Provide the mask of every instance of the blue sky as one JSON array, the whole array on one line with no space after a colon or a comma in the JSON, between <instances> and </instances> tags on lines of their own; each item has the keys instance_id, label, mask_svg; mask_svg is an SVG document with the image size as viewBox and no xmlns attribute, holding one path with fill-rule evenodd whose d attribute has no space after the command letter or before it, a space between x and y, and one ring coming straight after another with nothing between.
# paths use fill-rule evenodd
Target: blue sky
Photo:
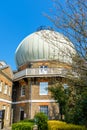
<instances>
[{"instance_id":1,"label":"blue sky","mask_svg":"<svg viewBox=\"0 0 87 130\"><path fill-rule=\"evenodd\" d=\"M28 35L36 31L37 28L42 25L52 26L52 23L42 14L44 13L48 13L50 8L52 5L51 1L49 0L0 0L0 58L1 62L2 60L4 61L11 66L11 67L14 71L16 69L15 58L15 51L20 42Z\"/></svg>"}]
</instances>

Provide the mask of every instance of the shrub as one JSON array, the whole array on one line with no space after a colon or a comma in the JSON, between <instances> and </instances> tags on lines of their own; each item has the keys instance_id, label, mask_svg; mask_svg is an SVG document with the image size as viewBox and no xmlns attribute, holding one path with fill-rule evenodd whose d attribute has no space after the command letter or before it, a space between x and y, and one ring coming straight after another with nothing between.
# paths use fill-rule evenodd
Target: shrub
<instances>
[{"instance_id":1,"label":"shrub","mask_svg":"<svg viewBox=\"0 0 87 130\"><path fill-rule=\"evenodd\" d=\"M47 130L48 128L48 124L47 123L48 119L47 115L43 114L45 113L40 112L36 114L34 120L35 118L35 121L38 127L38 130Z\"/></svg>"},{"instance_id":2,"label":"shrub","mask_svg":"<svg viewBox=\"0 0 87 130\"><path fill-rule=\"evenodd\" d=\"M28 122L18 122L20 123L16 123L12 124L12 130L31 130L33 127L34 123Z\"/></svg>"},{"instance_id":3,"label":"shrub","mask_svg":"<svg viewBox=\"0 0 87 130\"><path fill-rule=\"evenodd\" d=\"M49 121L48 122L48 130L85 130L87 129L83 126L76 125L70 124L68 124L65 122L53 120Z\"/></svg>"}]
</instances>

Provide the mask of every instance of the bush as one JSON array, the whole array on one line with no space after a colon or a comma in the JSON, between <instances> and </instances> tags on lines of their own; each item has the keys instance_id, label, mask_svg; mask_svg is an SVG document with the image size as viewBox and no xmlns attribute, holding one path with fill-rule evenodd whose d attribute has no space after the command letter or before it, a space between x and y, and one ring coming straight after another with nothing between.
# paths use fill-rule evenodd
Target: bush
<instances>
[{"instance_id":1,"label":"bush","mask_svg":"<svg viewBox=\"0 0 87 130\"><path fill-rule=\"evenodd\" d=\"M76 125L70 124L68 124L65 122L53 120L49 121L48 122L48 130L85 130L87 129L83 126Z\"/></svg>"},{"instance_id":2,"label":"bush","mask_svg":"<svg viewBox=\"0 0 87 130\"><path fill-rule=\"evenodd\" d=\"M16 123L12 124L12 130L31 130L33 127L34 123L28 122L18 122L20 123Z\"/></svg>"},{"instance_id":3,"label":"bush","mask_svg":"<svg viewBox=\"0 0 87 130\"><path fill-rule=\"evenodd\" d=\"M45 114L41 112L36 114L34 120L35 118L35 123L37 124L38 128L38 130L47 130L48 128L48 123L47 125L48 118L46 114L45 116Z\"/></svg>"}]
</instances>

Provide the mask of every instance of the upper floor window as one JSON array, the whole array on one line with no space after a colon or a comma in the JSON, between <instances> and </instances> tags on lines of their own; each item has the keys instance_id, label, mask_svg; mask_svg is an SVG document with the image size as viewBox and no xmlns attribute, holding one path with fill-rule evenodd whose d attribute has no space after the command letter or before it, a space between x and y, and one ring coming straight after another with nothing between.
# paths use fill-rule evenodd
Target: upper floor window
<instances>
[{"instance_id":1,"label":"upper floor window","mask_svg":"<svg viewBox=\"0 0 87 130\"><path fill-rule=\"evenodd\" d=\"M9 85L9 88L8 95L11 96L11 87Z\"/></svg>"},{"instance_id":2,"label":"upper floor window","mask_svg":"<svg viewBox=\"0 0 87 130\"><path fill-rule=\"evenodd\" d=\"M47 95L48 93L48 88L47 90L48 86L48 82L40 82L40 95Z\"/></svg>"},{"instance_id":3,"label":"upper floor window","mask_svg":"<svg viewBox=\"0 0 87 130\"><path fill-rule=\"evenodd\" d=\"M67 84L63 84L64 89L67 89L69 86Z\"/></svg>"},{"instance_id":4,"label":"upper floor window","mask_svg":"<svg viewBox=\"0 0 87 130\"><path fill-rule=\"evenodd\" d=\"M0 93L2 90L2 81L0 81Z\"/></svg>"},{"instance_id":5,"label":"upper floor window","mask_svg":"<svg viewBox=\"0 0 87 130\"><path fill-rule=\"evenodd\" d=\"M39 73L42 74L47 74L48 68L48 66L40 66L39 69Z\"/></svg>"},{"instance_id":6,"label":"upper floor window","mask_svg":"<svg viewBox=\"0 0 87 130\"><path fill-rule=\"evenodd\" d=\"M22 86L21 89L21 96L25 96L25 86Z\"/></svg>"},{"instance_id":7,"label":"upper floor window","mask_svg":"<svg viewBox=\"0 0 87 130\"><path fill-rule=\"evenodd\" d=\"M4 86L4 94L7 94L8 89L8 85L6 83Z\"/></svg>"}]
</instances>

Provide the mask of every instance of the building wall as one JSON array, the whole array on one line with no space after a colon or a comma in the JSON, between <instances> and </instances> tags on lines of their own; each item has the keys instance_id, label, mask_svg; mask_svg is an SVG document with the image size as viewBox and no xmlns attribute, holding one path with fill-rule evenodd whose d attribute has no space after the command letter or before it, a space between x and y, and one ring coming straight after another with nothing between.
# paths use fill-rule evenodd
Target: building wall
<instances>
[{"instance_id":1,"label":"building wall","mask_svg":"<svg viewBox=\"0 0 87 130\"><path fill-rule=\"evenodd\" d=\"M24 119L30 119L34 118L34 115L38 112L40 112L40 106L48 106L48 117L51 119L57 118L58 120L59 111L59 107L51 97L51 92L50 94L49 90L47 95L40 95L40 82L48 82L48 87L51 87L52 83L51 85L50 82L51 80L51 83L54 78L50 78L50 79L46 77L44 78L45 77L41 78L27 78L27 82L28 80L27 84L26 82L24 83L23 81L25 80L21 79L23 80L19 80L18 87L16 83L16 87L14 84L14 88L16 88L17 95L16 98L16 103L15 101L13 107L14 111L13 109L14 113L14 122L16 122L20 120L20 109L22 108L24 111ZM24 86L22 85L26 85L25 94L24 96L21 96L21 86Z\"/></svg>"},{"instance_id":2,"label":"building wall","mask_svg":"<svg viewBox=\"0 0 87 130\"><path fill-rule=\"evenodd\" d=\"M17 122L20 121L20 113L21 109L24 109L24 119L29 119L30 118L29 115L30 115L29 111L30 113L29 108L29 103L19 103L13 106L13 111L14 117L13 122Z\"/></svg>"},{"instance_id":3,"label":"building wall","mask_svg":"<svg viewBox=\"0 0 87 130\"><path fill-rule=\"evenodd\" d=\"M57 61L38 61L34 62L34 60L32 63L28 63L23 65L19 67L19 70L23 70L27 68L40 68L38 67L44 65L49 67L50 69L50 67L53 68L58 68L56 67L62 68L60 67L64 68L62 67L67 68L71 68L71 65L65 63L61 63Z\"/></svg>"},{"instance_id":4,"label":"building wall","mask_svg":"<svg viewBox=\"0 0 87 130\"><path fill-rule=\"evenodd\" d=\"M0 110L5 110L4 121L4 127L6 127L10 125L11 125L11 117L12 119L11 115L12 109L11 111L12 99L12 78L10 74L12 73L10 69L8 68L4 68L6 69L0 70ZM6 88L4 87L7 86Z\"/></svg>"},{"instance_id":5,"label":"building wall","mask_svg":"<svg viewBox=\"0 0 87 130\"><path fill-rule=\"evenodd\" d=\"M14 117L14 122L16 122L20 120L20 111L21 109L24 110L24 119L30 119L34 118L34 115L38 112L40 112L42 106L43 107L47 107L48 109L48 115L49 119L59 119L59 104L55 103L55 101L51 98L51 94L48 90L48 94L46 95L40 95L40 82L48 82L48 87L50 87L52 86L55 79L62 82L62 83L66 83L66 79L61 75L55 76L55 71L52 76L51 74L50 77L46 77L49 75L45 74L45 76L43 73L41 77L39 73L38 72L38 77L35 76L31 77L32 76L27 77L23 78L20 75L19 78L14 81L13 94L14 95L16 95L15 99L15 101L13 97L13 101ZM48 68L62 68L69 69L71 68L70 65L65 64L57 62L58 61L37 61L39 62L35 62L31 63L31 67L29 62L27 64L20 67L18 72L20 72L25 69L28 68L32 69L33 68L39 68L41 66L48 66ZM25 95L23 96L21 96L21 87L24 86L25 86ZM14 93L14 88L15 90L15 94Z\"/></svg>"}]
</instances>

